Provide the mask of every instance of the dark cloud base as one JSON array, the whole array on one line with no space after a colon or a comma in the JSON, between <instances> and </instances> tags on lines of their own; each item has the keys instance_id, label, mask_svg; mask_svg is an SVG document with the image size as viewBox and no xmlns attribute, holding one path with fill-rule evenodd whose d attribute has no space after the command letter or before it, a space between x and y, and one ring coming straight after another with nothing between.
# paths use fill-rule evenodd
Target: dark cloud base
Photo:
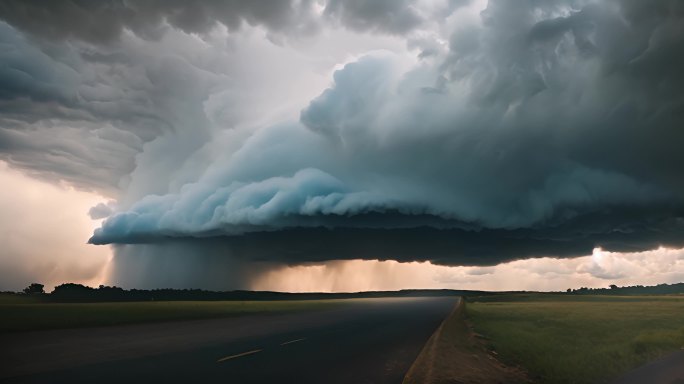
<instances>
[{"instance_id":1,"label":"dark cloud base","mask_svg":"<svg viewBox=\"0 0 684 384\"><path fill-rule=\"evenodd\" d=\"M591 254L596 247L615 252L639 252L657 248L661 246L675 248L684 247L684 219L667 214L645 216L637 209L628 213L621 211L619 216L609 217L600 213L585 216L554 227L512 230L494 229L471 230L428 227L410 227L397 229L336 227L288 228L270 231L256 231L234 236L219 235L209 232L193 237L177 237L154 234L123 237L119 239L92 237L90 242L96 244L112 243L174 245L181 245L195 251L208 248L215 252L243 261L274 262L292 264L351 259L414 261L428 261L434 264L449 265L486 266L532 257L576 257Z\"/></svg>"}]
</instances>

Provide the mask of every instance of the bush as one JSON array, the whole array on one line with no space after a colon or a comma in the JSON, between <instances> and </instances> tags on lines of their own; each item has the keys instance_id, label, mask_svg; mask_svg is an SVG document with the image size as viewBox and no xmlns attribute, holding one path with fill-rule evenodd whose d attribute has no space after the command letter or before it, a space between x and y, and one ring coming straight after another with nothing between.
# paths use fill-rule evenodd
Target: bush
<instances>
[{"instance_id":1,"label":"bush","mask_svg":"<svg viewBox=\"0 0 684 384\"><path fill-rule=\"evenodd\" d=\"M22 290L26 294L43 294L45 293L43 284L36 283L32 283L27 287Z\"/></svg>"}]
</instances>

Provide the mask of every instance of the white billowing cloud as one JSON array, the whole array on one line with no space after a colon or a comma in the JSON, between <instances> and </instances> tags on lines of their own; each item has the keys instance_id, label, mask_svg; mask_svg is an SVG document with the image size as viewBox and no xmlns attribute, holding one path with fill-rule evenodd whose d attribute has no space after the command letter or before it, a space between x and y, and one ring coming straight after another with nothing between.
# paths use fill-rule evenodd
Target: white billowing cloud
<instances>
[{"instance_id":1,"label":"white billowing cloud","mask_svg":"<svg viewBox=\"0 0 684 384\"><path fill-rule=\"evenodd\" d=\"M104 199L98 195L76 190L71 187L52 184L30 178L0 162L0 207L0 290L20 290L32 282L45 283L47 291L59 283L70 282L98 285L104 280L111 253L108 248L85 244L84 237L98 224L87 218L88 209Z\"/></svg>"}]
</instances>

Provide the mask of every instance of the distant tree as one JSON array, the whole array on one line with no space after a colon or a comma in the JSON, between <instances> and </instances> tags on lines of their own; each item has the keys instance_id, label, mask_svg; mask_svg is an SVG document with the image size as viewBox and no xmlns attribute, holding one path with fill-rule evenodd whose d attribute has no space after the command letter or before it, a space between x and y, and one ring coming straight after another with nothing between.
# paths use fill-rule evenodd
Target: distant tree
<instances>
[{"instance_id":1,"label":"distant tree","mask_svg":"<svg viewBox=\"0 0 684 384\"><path fill-rule=\"evenodd\" d=\"M614 284L612 284L609 286L611 290L613 290L618 289L618 286Z\"/></svg>"},{"instance_id":2,"label":"distant tree","mask_svg":"<svg viewBox=\"0 0 684 384\"><path fill-rule=\"evenodd\" d=\"M566 291L567 293L571 293L572 291L571 287L570 289L569 287Z\"/></svg>"},{"instance_id":3,"label":"distant tree","mask_svg":"<svg viewBox=\"0 0 684 384\"><path fill-rule=\"evenodd\" d=\"M32 283L27 287L22 290L26 294L41 294L45 293L43 284L36 283Z\"/></svg>"},{"instance_id":4,"label":"distant tree","mask_svg":"<svg viewBox=\"0 0 684 384\"><path fill-rule=\"evenodd\" d=\"M51 298L58 301L93 301L95 289L81 284L69 283L65 283L55 287L51 294Z\"/></svg>"}]
</instances>

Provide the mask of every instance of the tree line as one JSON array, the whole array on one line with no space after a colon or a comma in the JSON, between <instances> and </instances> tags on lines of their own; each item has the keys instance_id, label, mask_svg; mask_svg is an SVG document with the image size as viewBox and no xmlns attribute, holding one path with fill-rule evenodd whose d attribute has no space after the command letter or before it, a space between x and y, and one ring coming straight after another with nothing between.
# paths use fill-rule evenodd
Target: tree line
<instances>
[{"instance_id":1,"label":"tree line","mask_svg":"<svg viewBox=\"0 0 684 384\"><path fill-rule=\"evenodd\" d=\"M141 289L124 289L120 287L101 285L96 288L74 283L67 283L56 286L52 292L46 293L42 284L34 283L23 290L22 294L35 296L49 302L104 302L127 301L189 301L252 300L303 300L355 298L392 297L440 296L449 296L480 295L488 293L481 291L449 290L450 289L433 290L374 291L350 293L289 293L283 292L238 290L234 291L213 291L198 289L153 289L149 290Z\"/></svg>"},{"instance_id":2,"label":"tree line","mask_svg":"<svg viewBox=\"0 0 684 384\"><path fill-rule=\"evenodd\" d=\"M616 285L611 285L607 288L592 288L582 287L578 289L567 289L566 294L587 295L649 295L672 294L684 294L684 283L676 283L672 284L660 284L653 286L645 286L641 285L627 286L620 287Z\"/></svg>"},{"instance_id":3,"label":"tree line","mask_svg":"<svg viewBox=\"0 0 684 384\"><path fill-rule=\"evenodd\" d=\"M238 290L234 291L213 291L198 289L124 289L120 287L101 285L96 288L74 283L66 283L56 286L52 292L46 294L43 283L32 283L20 293L8 292L12 294L30 295L46 302L104 302L127 301L200 301L241 300L303 300L326 299L392 297L443 296L476 296L518 293L524 292L492 292L468 290L453 290L449 289L427 290L375 291L348 293L289 293L283 292ZM650 286L637 285L620 287L616 285L611 285L607 288L591 288L583 287L576 289L567 289L565 293L572 295L643 295L684 294L684 283L675 283Z\"/></svg>"}]
</instances>

